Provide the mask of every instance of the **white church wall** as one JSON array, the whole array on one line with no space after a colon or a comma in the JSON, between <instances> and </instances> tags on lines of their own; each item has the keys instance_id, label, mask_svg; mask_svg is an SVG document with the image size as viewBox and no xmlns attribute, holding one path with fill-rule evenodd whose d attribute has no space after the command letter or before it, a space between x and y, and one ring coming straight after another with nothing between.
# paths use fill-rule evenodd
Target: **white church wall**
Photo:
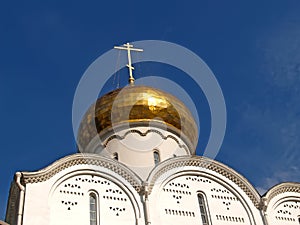
<instances>
[{"instance_id":1,"label":"white church wall","mask_svg":"<svg viewBox=\"0 0 300 225\"><path fill-rule=\"evenodd\" d=\"M24 206L23 217L23 225L36 225L40 224L47 225L51 224L50 221L50 207L48 203L48 197L51 186L50 182L44 182L42 183L35 183L26 185L25 196Z\"/></svg>"},{"instance_id":2,"label":"white church wall","mask_svg":"<svg viewBox=\"0 0 300 225\"><path fill-rule=\"evenodd\" d=\"M106 146L99 154L113 157L114 153L118 153L118 160L127 166L138 174L141 178L145 179L148 177L149 173L155 166L154 151L158 151L160 162L170 158L177 156L190 155L190 152L187 147L185 143L169 131L157 128L149 129L149 127L136 127L133 129L129 129L123 130L114 134L114 138L109 137Z\"/></svg>"},{"instance_id":3,"label":"white church wall","mask_svg":"<svg viewBox=\"0 0 300 225\"><path fill-rule=\"evenodd\" d=\"M211 224L215 225L222 224L233 224L258 225L263 224L263 220L259 211L244 191L236 184L227 178L214 171L196 166L186 166L171 169L162 173L157 178L149 198L151 222L164 225L171 224L183 224L187 225L204 224ZM204 196L205 208L207 216L204 218L206 213L201 213L198 196L198 194ZM208 223L204 223L206 219Z\"/></svg>"},{"instance_id":4,"label":"white church wall","mask_svg":"<svg viewBox=\"0 0 300 225\"><path fill-rule=\"evenodd\" d=\"M132 197L126 186L110 176L103 173L88 171L83 171L81 170L71 174L61 182L55 189L52 196L50 205L55 207L51 207L51 220L52 224L59 224L60 221L73 221L69 224L88 224L90 221L90 210L89 195L93 193L95 194L97 207L97 220L102 223L113 224L113 223L126 225L135 224L137 219L139 218L140 212L135 210L137 203Z\"/></svg>"},{"instance_id":5,"label":"white church wall","mask_svg":"<svg viewBox=\"0 0 300 225\"><path fill-rule=\"evenodd\" d=\"M23 219L23 225L47 224L56 225L78 225L90 225L90 193L95 194L97 207L97 224L118 224L122 225L137 224L143 224L143 208L139 200L139 195L134 187L123 177L107 168L105 168L95 165L76 165L66 168L45 181L26 184L26 188L25 203Z\"/></svg>"},{"instance_id":6,"label":"white church wall","mask_svg":"<svg viewBox=\"0 0 300 225\"><path fill-rule=\"evenodd\" d=\"M279 185L268 192L261 203L261 198L249 182L235 171L220 163L203 157L191 156L174 157L160 163L150 172L150 176L144 183L127 167L115 160L109 159L93 154L75 154L61 159L42 170L35 172L22 172L26 188L23 216L23 225L61 225L80 225L91 225L91 205L90 194L94 195L97 215L95 225L103 224L138 225L145 224L166 225L171 224L200 225L242 225L277 225L300 224L300 184L291 183ZM18 201L11 204L19 205Z\"/></svg>"},{"instance_id":7,"label":"white church wall","mask_svg":"<svg viewBox=\"0 0 300 225\"><path fill-rule=\"evenodd\" d=\"M271 189L267 194L265 198L266 204L267 205L265 215L266 213L266 219L269 225L300 225L300 184L292 183L283 183L276 186Z\"/></svg>"}]
</instances>

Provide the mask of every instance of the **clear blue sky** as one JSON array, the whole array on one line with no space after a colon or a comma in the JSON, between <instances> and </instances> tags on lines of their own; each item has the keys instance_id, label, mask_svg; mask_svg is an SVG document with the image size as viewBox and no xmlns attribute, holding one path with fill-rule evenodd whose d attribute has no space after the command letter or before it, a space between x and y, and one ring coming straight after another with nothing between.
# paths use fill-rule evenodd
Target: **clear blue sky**
<instances>
[{"instance_id":1,"label":"clear blue sky","mask_svg":"<svg viewBox=\"0 0 300 225\"><path fill-rule=\"evenodd\" d=\"M247 178L261 192L282 181L300 181L300 155L299 151L300 141L300 2L295 0L285 1L201 1L174 1L88 1L84 2L80 1L30 1L14 3L10 2L2 3L0 10L0 58L0 80L1 150L0 219L4 219L10 183L16 171L33 171L44 167L59 158L76 152L71 119L73 97L77 84L85 70L96 58L117 44L132 41L155 39L173 42L189 48L201 57L214 72L223 91L227 107L228 117L227 131L223 145L217 159L235 169ZM198 147L198 155L205 146L206 137L209 132L210 119L205 101L199 100L196 106L204 112L200 117L203 136ZM152 66L146 68L151 72Z\"/></svg>"}]
</instances>

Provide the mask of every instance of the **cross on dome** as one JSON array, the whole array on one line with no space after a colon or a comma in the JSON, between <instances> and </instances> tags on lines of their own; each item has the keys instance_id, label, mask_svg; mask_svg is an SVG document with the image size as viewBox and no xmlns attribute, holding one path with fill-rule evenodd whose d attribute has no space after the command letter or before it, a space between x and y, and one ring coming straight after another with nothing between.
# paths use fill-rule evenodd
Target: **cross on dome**
<instances>
[{"instance_id":1,"label":"cross on dome","mask_svg":"<svg viewBox=\"0 0 300 225\"><path fill-rule=\"evenodd\" d=\"M125 50L127 50L128 62L129 63L125 66L127 66L129 70L129 84L132 85L134 84L134 80L135 80L133 76L133 72L134 68L132 65L131 58L131 51L141 52L144 50L142 49L133 48L133 47L134 46L129 43L125 43L127 44L123 44L123 46L114 46L114 49Z\"/></svg>"}]
</instances>

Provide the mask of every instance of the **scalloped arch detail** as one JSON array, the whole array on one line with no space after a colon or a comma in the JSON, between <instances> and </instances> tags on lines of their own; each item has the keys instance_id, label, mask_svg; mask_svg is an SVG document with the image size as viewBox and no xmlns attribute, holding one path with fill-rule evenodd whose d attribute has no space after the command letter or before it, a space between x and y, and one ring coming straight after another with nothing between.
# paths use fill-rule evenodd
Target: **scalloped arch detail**
<instances>
[{"instance_id":1,"label":"scalloped arch detail","mask_svg":"<svg viewBox=\"0 0 300 225\"><path fill-rule=\"evenodd\" d=\"M168 136L163 135L163 133L159 131L154 129L150 129L145 132L140 132L142 131L135 129L133 129L128 131L123 135L121 136L116 134L111 136L107 139L103 145L105 148L111 140L115 139L119 140L123 140L130 134L134 133L139 135L143 137L147 136L150 133L155 133L159 135L162 139L166 140L169 138L174 140L180 148L183 148L186 152L187 154L191 154L190 153L186 145L182 144L180 144L179 140L175 137L171 135L166 135Z\"/></svg>"}]
</instances>

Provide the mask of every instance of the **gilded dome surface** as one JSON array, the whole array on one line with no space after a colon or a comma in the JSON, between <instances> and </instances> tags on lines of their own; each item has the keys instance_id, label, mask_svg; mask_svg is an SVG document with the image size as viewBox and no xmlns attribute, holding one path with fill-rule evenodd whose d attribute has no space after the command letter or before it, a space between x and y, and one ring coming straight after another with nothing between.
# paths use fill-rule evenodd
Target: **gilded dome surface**
<instances>
[{"instance_id":1,"label":"gilded dome surface","mask_svg":"<svg viewBox=\"0 0 300 225\"><path fill-rule=\"evenodd\" d=\"M81 149L85 149L85 148L95 136L104 134L109 130L117 125L126 123L132 126L137 126L140 124L146 125L153 122L159 124L163 124L166 128L182 134L187 137L193 148L197 145L198 132L197 125L192 115L186 106L182 102L172 95L154 88L146 86L129 86L123 88L117 89L106 94L100 98L88 109L81 122L78 133L77 142Z\"/></svg>"}]
</instances>

